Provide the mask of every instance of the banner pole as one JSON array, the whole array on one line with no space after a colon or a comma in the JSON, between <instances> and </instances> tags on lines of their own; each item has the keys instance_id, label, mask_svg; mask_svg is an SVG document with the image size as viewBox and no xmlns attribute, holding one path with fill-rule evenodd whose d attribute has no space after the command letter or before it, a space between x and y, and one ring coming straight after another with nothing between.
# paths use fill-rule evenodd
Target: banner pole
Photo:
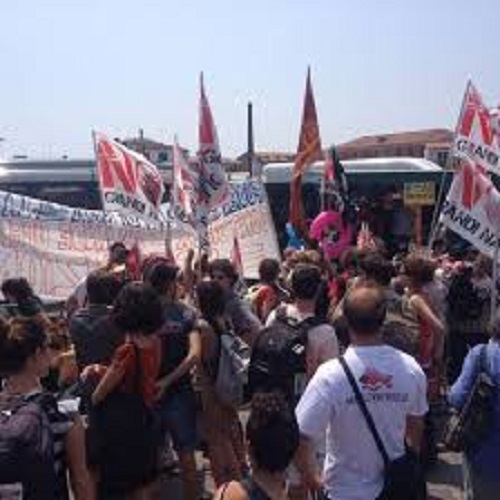
<instances>
[{"instance_id":1,"label":"banner pole","mask_svg":"<svg viewBox=\"0 0 500 500\"><path fill-rule=\"evenodd\" d=\"M493 322L495 316L497 305L498 292L497 288L498 274L498 261L500 254L500 231L497 230L497 234L494 254L492 278L493 280L493 287L491 295L490 317L490 321Z\"/></svg>"},{"instance_id":2,"label":"banner pole","mask_svg":"<svg viewBox=\"0 0 500 500\"><path fill-rule=\"evenodd\" d=\"M429 237L427 248L431 251L441 225L439 218L440 210L443 199L445 189L446 179L449 173L453 173L453 170L449 168L452 163L453 159L453 146L452 146L447 160L444 168L443 169L440 186L431 224L431 231Z\"/></svg>"},{"instance_id":3,"label":"banner pole","mask_svg":"<svg viewBox=\"0 0 500 500\"><path fill-rule=\"evenodd\" d=\"M437 236L440 224L439 219L439 214L443 197L445 182L447 175L450 171L453 172L453 163L455 148L455 141L459 127L465 108L466 98L469 92L469 88L471 84L471 80L468 80L465 92L463 97L458 121L457 121L453 135L451 147L443 171L438 196L433 214L431 225L431 231L428 243L428 249L432 252L432 247Z\"/></svg>"}]
</instances>

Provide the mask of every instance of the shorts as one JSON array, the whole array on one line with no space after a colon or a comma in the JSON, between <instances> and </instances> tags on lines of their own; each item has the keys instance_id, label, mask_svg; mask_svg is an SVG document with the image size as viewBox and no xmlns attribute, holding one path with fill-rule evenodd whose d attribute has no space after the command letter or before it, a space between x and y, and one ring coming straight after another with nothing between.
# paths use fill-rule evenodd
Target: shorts
<instances>
[{"instance_id":1,"label":"shorts","mask_svg":"<svg viewBox=\"0 0 500 500\"><path fill-rule=\"evenodd\" d=\"M195 393L190 389L180 391L171 393L165 398L160 401L158 410L160 415L160 420L163 432L168 432L172 439L173 447L177 453L184 452L195 451L198 445L197 424L197 405Z\"/></svg>"}]
</instances>

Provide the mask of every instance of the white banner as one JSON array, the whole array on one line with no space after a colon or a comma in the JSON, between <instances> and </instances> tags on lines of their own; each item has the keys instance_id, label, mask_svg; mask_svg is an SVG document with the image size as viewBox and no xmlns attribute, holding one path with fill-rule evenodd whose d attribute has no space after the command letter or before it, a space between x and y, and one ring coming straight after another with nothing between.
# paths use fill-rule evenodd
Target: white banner
<instances>
[{"instance_id":1,"label":"white banner","mask_svg":"<svg viewBox=\"0 0 500 500\"><path fill-rule=\"evenodd\" d=\"M480 251L493 258L495 248L496 238L500 228L500 194L481 168L470 163L464 163L460 170L456 173L449 192L443 206L441 214L441 222L475 246Z\"/></svg>"},{"instance_id":2,"label":"white banner","mask_svg":"<svg viewBox=\"0 0 500 500\"><path fill-rule=\"evenodd\" d=\"M146 227L142 221L132 217L127 217L95 211L77 209L0 191L0 281L10 277L25 276L38 294L66 298L78 282L92 270L104 264L107 258L108 242L123 241L129 247L138 242L143 256L152 253L165 254L165 232L159 225ZM230 200L221 209L211 213L209 228L212 258L221 257L229 259L235 234L238 239L244 264L244 273L246 278L257 278L258 263L265 257L279 258L279 250L274 227L263 186L255 180L232 186ZM187 224L177 222L172 225L172 249L177 262L182 265L188 249L196 246L196 232Z\"/></svg>"}]
</instances>

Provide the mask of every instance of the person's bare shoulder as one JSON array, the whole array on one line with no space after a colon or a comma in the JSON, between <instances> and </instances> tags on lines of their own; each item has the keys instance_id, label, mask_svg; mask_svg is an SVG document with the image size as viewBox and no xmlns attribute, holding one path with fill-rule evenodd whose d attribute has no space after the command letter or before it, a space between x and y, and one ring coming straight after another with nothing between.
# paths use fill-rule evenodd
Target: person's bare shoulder
<instances>
[{"instance_id":1,"label":"person's bare shoulder","mask_svg":"<svg viewBox=\"0 0 500 500\"><path fill-rule=\"evenodd\" d=\"M241 484L237 481L233 481L228 484L221 486L214 495L213 500L250 500L245 490Z\"/></svg>"}]
</instances>

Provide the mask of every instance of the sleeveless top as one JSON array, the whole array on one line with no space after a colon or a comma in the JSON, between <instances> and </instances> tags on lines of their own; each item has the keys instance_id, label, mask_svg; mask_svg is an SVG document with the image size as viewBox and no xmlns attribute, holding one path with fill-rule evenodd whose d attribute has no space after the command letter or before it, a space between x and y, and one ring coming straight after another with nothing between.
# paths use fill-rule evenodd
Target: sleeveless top
<instances>
[{"instance_id":1,"label":"sleeveless top","mask_svg":"<svg viewBox=\"0 0 500 500\"><path fill-rule=\"evenodd\" d=\"M249 500L272 500L262 488L250 477L239 481L239 483L243 488L248 496ZM221 500L224 500L226 491L229 486L232 482L228 482L225 486L221 493Z\"/></svg>"}]
</instances>

